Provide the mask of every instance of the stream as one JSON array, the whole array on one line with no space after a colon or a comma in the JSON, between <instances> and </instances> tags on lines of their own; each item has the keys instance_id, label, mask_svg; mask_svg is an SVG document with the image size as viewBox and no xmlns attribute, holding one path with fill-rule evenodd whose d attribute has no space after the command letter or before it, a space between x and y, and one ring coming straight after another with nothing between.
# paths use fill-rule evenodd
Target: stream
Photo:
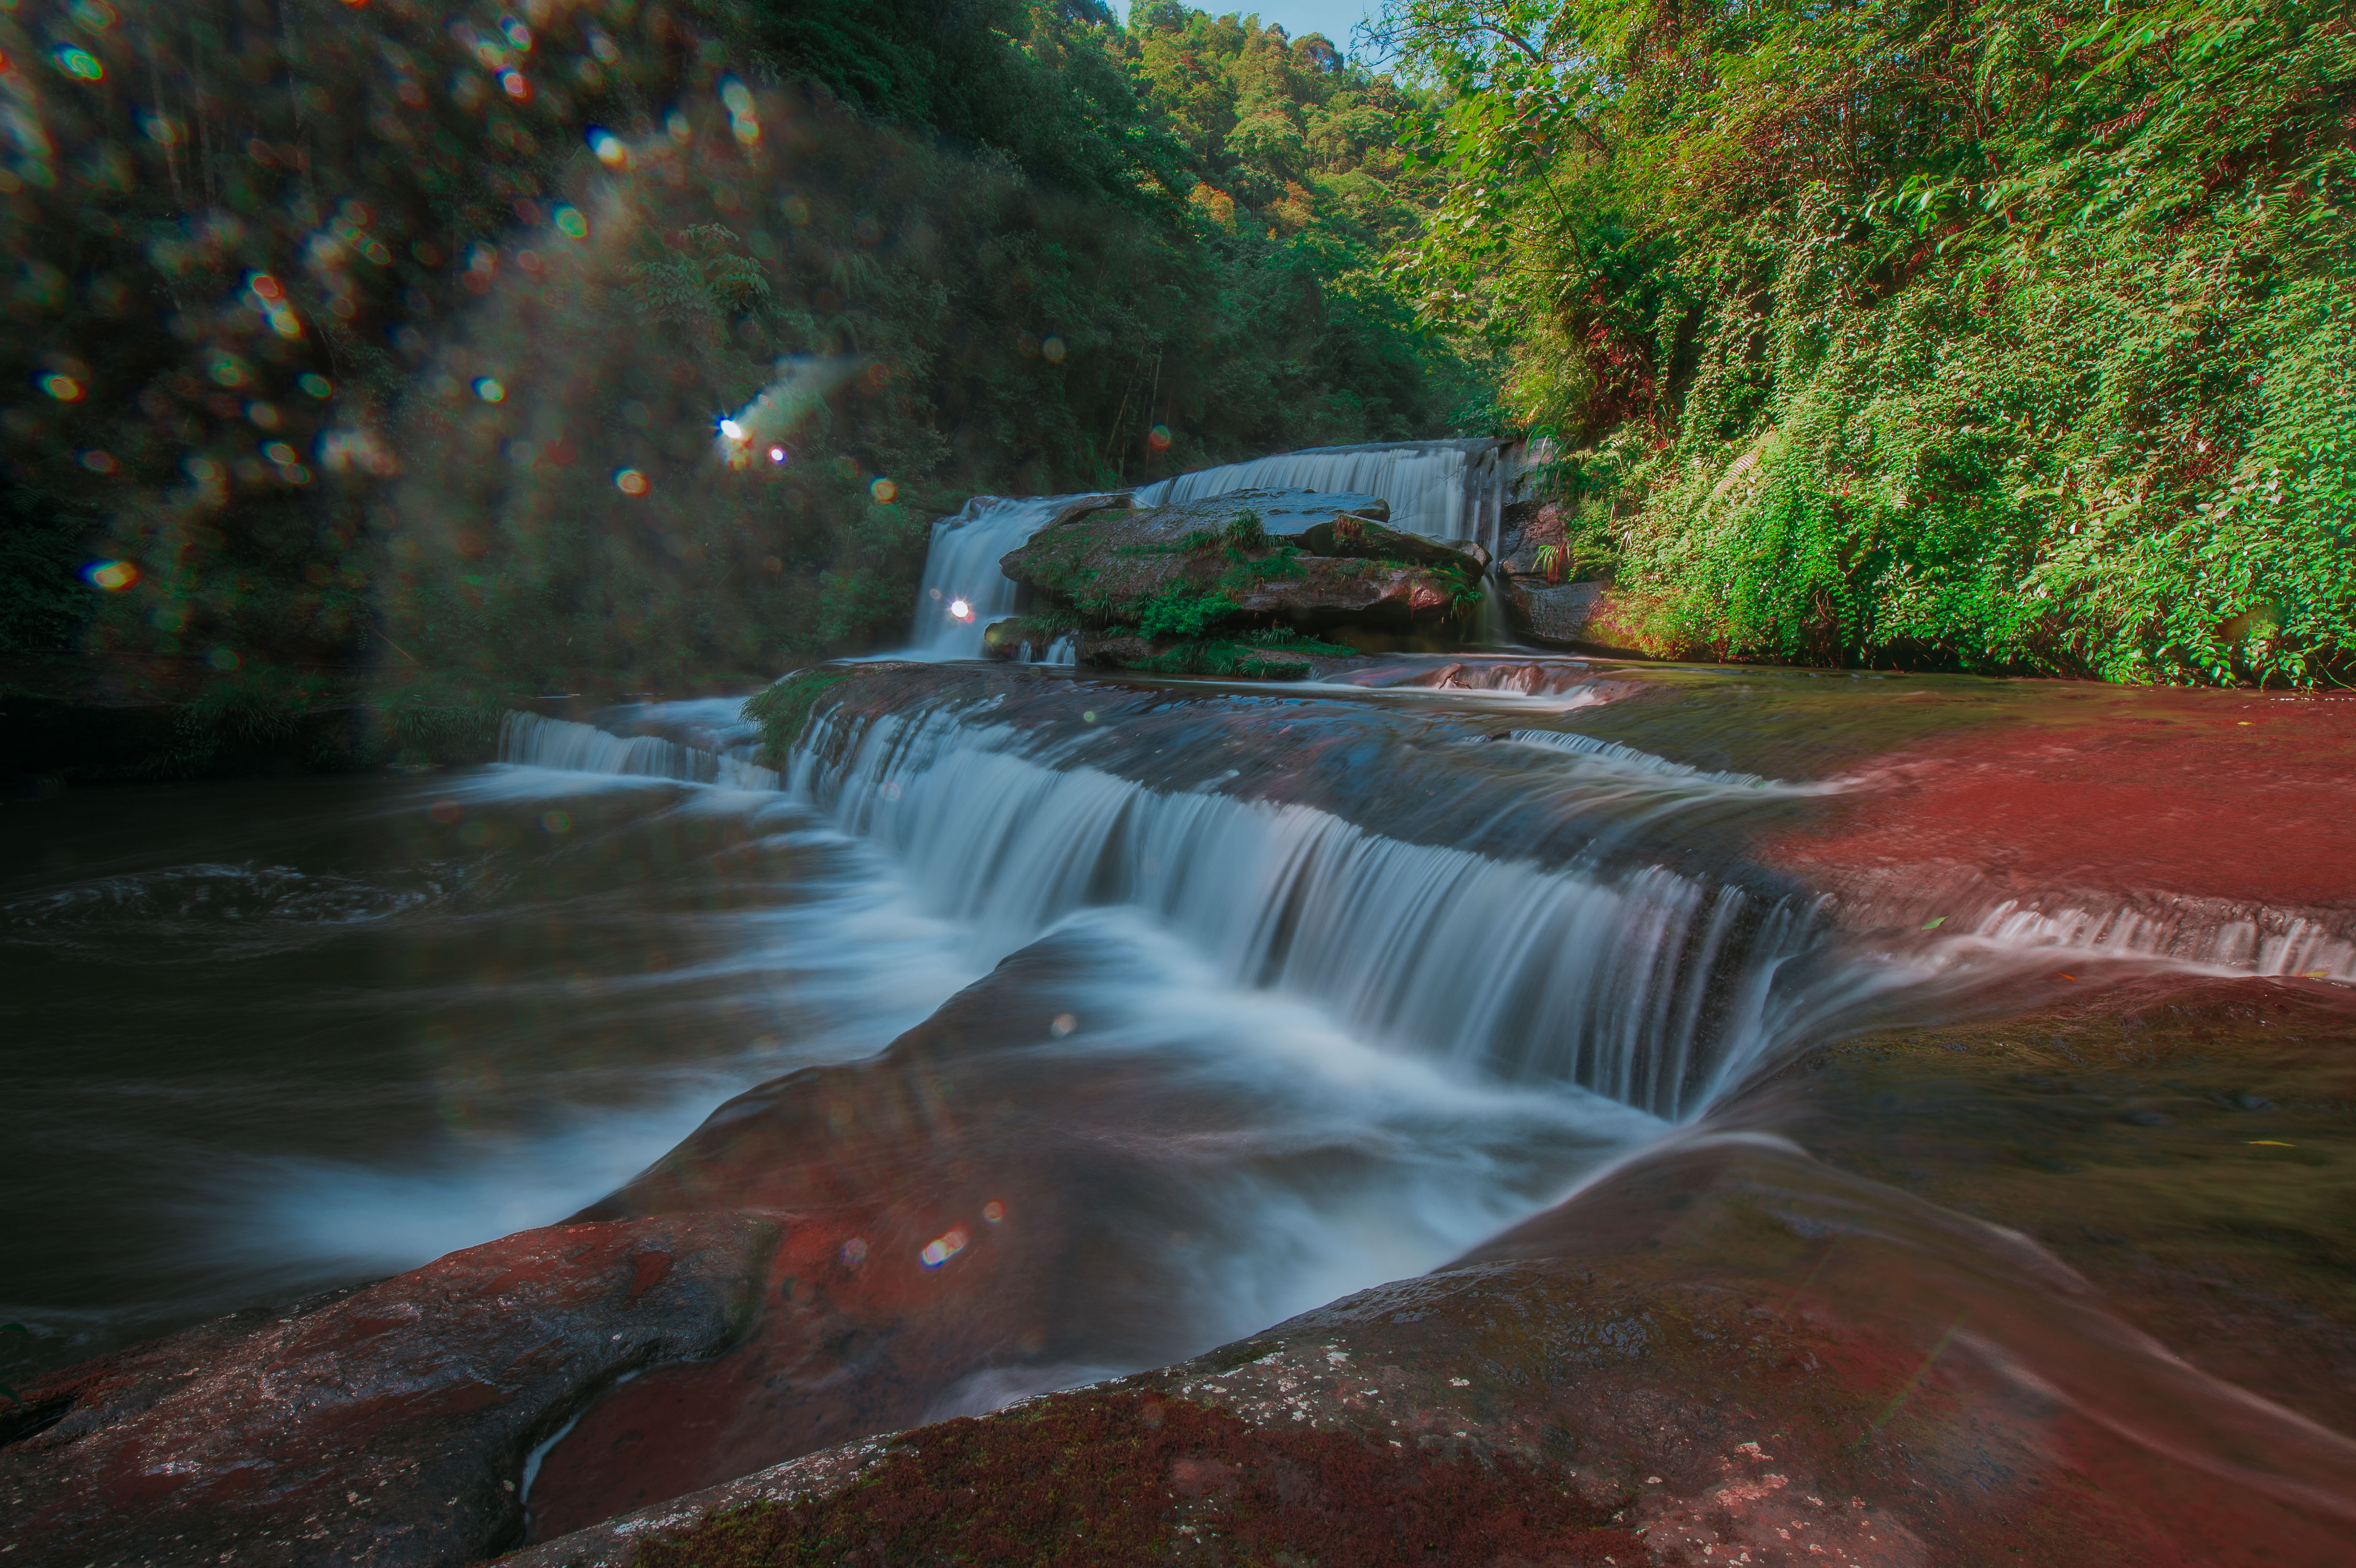
<instances>
[{"instance_id":1,"label":"stream","mask_svg":"<svg viewBox=\"0 0 2356 1568\"><path fill-rule=\"evenodd\" d=\"M710 1183L691 1207L752 1206L741 1168L662 1165L666 1151L770 1104L787 1074L862 1063L929 1019L975 1017L924 1115L964 1119L955 1169L926 1167L923 1117L866 1181L894 1192L971 1189L975 1220L902 1237L871 1218L839 1250L905 1249L938 1277L1030 1225L1019 1277L973 1288L963 1329L852 1425L876 1431L1175 1361L1477 1251L1631 1162L1796 1126L1762 1113L1762 1087L1815 1051L1896 1028L1984 1029L2089 986L2276 976L2321 988L2355 979L2343 902L2298 883L2301 856L2217 867L2183 834L2040 863L2059 809L2016 791L1943 844L1937 779L1992 780L2019 736L2236 734L2233 694L2168 697L1971 677L1650 667L1537 652L1389 655L1306 682L1092 678L1069 665L977 664L979 625L1013 603L992 561L1053 510L1038 500L975 507L936 539L911 655L869 665L773 773L731 698L509 718L497 763L419 775L121 787L12 805L0 816L0 959L12 1129L0 1158L13 1202L0 1314L31 1331L1 1349L10 1382L236 1308L346 1286L566 1216L662 1211L645 1185ZM683 1440L652 1479L614 1435L692 1389L659 1367L535 1447L523 1480L536 1539L859 1434L804 1410ZM1441 538L1494 529L1498 480L1446 450L1243 464L1228 483L1393 485L1404 521ZM2069 1296L2030 1262L1918 1216L1899 1226L1925 1278L1961 1269L1990 1300ZM1906 789L1919 859L1823 848ZM2337 1485L2349 1445L2319 1427L2285 1494ZM884 1115L844 1088L835 1130ZM1879 1136L1869 1098L1847 1133ZM2011 823L2019 853L1980 853Z\"/></svg>"}]
</instances>

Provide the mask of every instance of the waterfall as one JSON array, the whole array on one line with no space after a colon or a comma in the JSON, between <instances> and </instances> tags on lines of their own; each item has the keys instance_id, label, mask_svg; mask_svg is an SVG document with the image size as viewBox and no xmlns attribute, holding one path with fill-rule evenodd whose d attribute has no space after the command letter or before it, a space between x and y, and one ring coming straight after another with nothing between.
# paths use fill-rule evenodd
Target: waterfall
<instances>
[{"instance_id":1,"label":"waterfall","mask_svg":"<svg viewBox=\"0 0 2356 1568\"><path fill-rule=\"evenodd\" d=\"M1526 464L1493 439L1477 439L1309 449L1201 470L1155 483L1133 493L1141 507L1213 497L1248 488L1286 488L1376 496L1389 506L1393 527L1439 539L1477 540L1494 552L1499 548L1504 507ZM998 561L1085 495L1020 497L975 496L956 515L935 523L907 648L894 656L937 660L980 657L985 627L1015 610L1017 587L999 571ZM1042 662L1071 663L1069 645L1059 645Z\"/></svg>"},{"instance_id":2,"label":"waterfall","mask_svg":"<svg viewBox=\"0 0 2356 1568\"><path fill-rule=\"evenodd\" d=\"M1135 494L1140 507L1210 497L1248 488L1301 488L1324 492L1352 492L1376 495L1390 507L1392 527L1438 539L1475 540L1494 551L1498 545L1503 508L1517 470L1494 439L1420 442L1310 449L1197 471L1142 487Z\"/></svg>"},{"instance_id":3,"label":"waterfall","mask_svg":"<svg viewBox=\"0 0 2356 1568\"><path fill-rule=\"evenodd\" d=\"M1240 985L1285 990L1330 1008L1350 1027L1408 1050L1439 1053L1502 1078L1572 1082L1659 1115L1686 1115L1795 1026L1793 999L1771 995L1776 971L1818 939L1814 906L1701 881L1653 865L1610 876L1394 840L1319 809L1198 792L1165 792L1039 753L1011 727L946 710L851 722L819 714L788 769L788 786L892 854L937 909L1011 953L1082 907L1124 903L1152 913Z\"/></svg>"},{"instance_id":4,"label":"waterfall","mask_svg":"<svg viewBox=\"0 0 2356 1568\"><path fill-rule=\"evenodd\" d=\"M684 742L652 733L621 737L589 724L510 710L501 720L498 755L502 763L581 773L655 778L745 789L774 790L779 786L777 773L749 761L753 747L742 744L723 750Z\"/></svg>"},{"instance_id":5,"label":"waterfall","mask_svg":"<svg viewBox=\"0 0 2356 1568\"><path fill-rule=\"evenodd\" d=\"M934 527L906 656L936 660L980 657L983 652L982 634L991 622L1014 612L1017 587L999 571L999 560L1025 542L1077 496L1013 498L976 496L955 516L940 520ZM968 612L961 617L952 612L960 603Z\"/></svg>"}]
</instances>

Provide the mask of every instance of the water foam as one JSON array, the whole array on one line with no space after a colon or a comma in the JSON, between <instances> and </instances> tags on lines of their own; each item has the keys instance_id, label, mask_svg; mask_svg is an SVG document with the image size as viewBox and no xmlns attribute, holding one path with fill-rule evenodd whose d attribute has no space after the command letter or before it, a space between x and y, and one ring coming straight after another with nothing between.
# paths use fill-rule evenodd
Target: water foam
<instances>
[{"instance_id":1,"label":"water foam","mask_svg":"<svg viewBox=\"0 0 2356 1568\"><path fill-rule=\"evenodd\" d=\"M1476 540L1495 550L1503 512L1516 470L1494 440L1415 442L1302 450L1196 471L1143 487L1135 494L1140 507L1197 500L1252 488L1291 488L1374 495L1388 504L1392 527L1438 539Z\"/></svg>"},{"instance_id":2,"label":"water foam","mask_svg":"<svg viewBox=\"0 0 2356 1568\"><path fill-rule=\"evenodd\" d=\"M1648 867L1610 877L1391 839L1321 810L1217 795L1162 792L1027 749L1017 731L970 712L851 720L819 715L788 769L788 786L830 812L843 829L883 845L939 910L1010 952L1083 907L1126 903L1149 912L1211 958L1229 984L1312 997L1354 1030L1506 1079L1571 1083L1660 1115L1687 1115L1827 998L1772 996L1777 970L1817 939L1814 907Z\"/></svg>"}]
</instances>

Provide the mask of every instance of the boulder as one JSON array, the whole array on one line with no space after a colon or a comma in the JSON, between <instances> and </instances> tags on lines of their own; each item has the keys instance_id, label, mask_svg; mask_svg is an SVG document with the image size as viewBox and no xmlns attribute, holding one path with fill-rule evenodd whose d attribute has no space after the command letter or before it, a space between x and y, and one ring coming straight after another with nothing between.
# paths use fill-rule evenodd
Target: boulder
<instances>
[{"instance_id":1,"label":"boulder","mask_svg":"<svg viewBox=\"0 0 2356 1568\"><path fill-rule=\"evenodd\" d=\"M1173 645L1253 628L1315 633L1350 627L1400 633L1444 620L1479 594L1486 554L1387 528L1382 504L1372 496L1301 491L1248 491L1145 510L1098 507L1052 521L1000 562L1005 574L1078 616L1101 661L1138 666L1168 652ZM1144 639L1147 652L1132 657L1130 639Z\"/></svg>"},{"instance_id":2,"label":"boulder","mask_svg":"<svg viewBox=\"0 0 2356 1568\"><path fill-rule=\"evenodd\" d=\"M839 1446L547 1542L512 1560L515 1568L652 1568L718 1561L798 1561L792 1544L857 1539L884 1562L936 1554L996 1562L986 1530L1006 1517L1117 1538L1130 1560L1801 1564L1893 1568L2005 1563L2044 1568L2134 1568L2190 1563L2335 1568L2356 1520L2356 1445L2177 1359L2029 1238L1814 1159L1782 1138L1721 1126L1668 1141L1440 1271L1362 1291L1189 1361L969 1419ZM1514 1536L1517 1525L1547 1531L1537 1550Z\"/></svg>"},{"instance_id":3,"label":"boulder","mask_svg":"<svg viewBox=\"0 0 2356 1568\"><path fill-rule=\"evenodd\" d=\"M327 1294L280 1311L247 1311L70 1369L20 1391L33 1418L0 1453L10 1564L302 1564L436 1565L474 1561L520 1541L526 1456L611 1382L653 1363L717 1354L741 1333L778 1228L758 1216L680 1214L538 1228L458 1253L371 1287Z\"/></svg>"}]
</instances>

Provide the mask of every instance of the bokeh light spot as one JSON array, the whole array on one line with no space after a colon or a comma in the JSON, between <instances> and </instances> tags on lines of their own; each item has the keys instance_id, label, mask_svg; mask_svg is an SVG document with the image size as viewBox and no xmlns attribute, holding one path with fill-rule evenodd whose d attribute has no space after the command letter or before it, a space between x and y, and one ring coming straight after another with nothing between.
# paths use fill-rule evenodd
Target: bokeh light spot
<instances>
[{"instance_id":1,"label":"bokeh light spot","mask_svg":"<svg viewBox=\"0 0 2356 1568\"><path fill-rule=\"evenodd\" d=\"M1173 440L1172 432L1165 424L1155 424L1148 434L1149 445L1156 452L1165 451L1171 446Z\"/></svg>"},{"instance_id":2,"label":"bokeh light spot","mask_svg":"<svg viewBox=\"0 0 2356 1568\"><path fill-rule=\"evenodd\" d=\"M584 216L576 208L568 205L558 208L553 223L560 231L575 240L584 239L588 232L588 224Z\"/></svg>"},{"instance_id":3,"label":"bokeh light spot","mask_svg":"<svg viewBox=\"0 0 2356 1568\"><path fill-rule=\"evenodd\" d=\"M215 648L207 655L207 662L214 669L225 672L238 669L242 664L241 656L236 650L226 648Z\"/></svg>"},{"instance_id":4,"label":"bokeh light spot","mask_svg":"<svg viewBox=\"0 0 2356 1568\"><path fill-rule=\"evenodd\" d=\"M644 496L649 492L651 485L649 479L642 472L633 468L625 468L618 471L615 477L615 484L623 493L635 496Z\"/></svg>"},{"instance_id":5,"label":"bokeh light spot","mask_svg":"<svg viewBox=\"0 0 2356 1568\"><path fill-rule=\"evenodd\" d=\"M316 399L325 400L333 394L333 385L327 379L314 372L307 372L300 377L298 384L305 392Z\"/></svg>"},{"instance_id":6,"label":"bokeh light spot","mask_svg":"<svg viewBox=\"0 0 2356 1568\"><path fill-rule=\"evenodd\" d=\"M927 1269L937 1268L964 1250L969 1240L968 1232L961 1227L955 1227L926 1243L920 1251L920 1260Z\"/></svg>"},{"instance_id":7,"label":"bokeh light spot","mask_svg":"<svg viewBox=\"0 0 2356 1568\"><path fill-rule=\"evenodd\" d=\"M982 1210L982 1217L985 1221L991 1224L998 1224L1005 1219L1006 1211L1004 1204L999 1200L993 1200L985 1204Z\"/></svg>"},{"instance_id":8,"label":"bokeh light spot","mask_svg":"<svg viewBox=\"0 0 2356 1568\"><path fill-rule=\"evenodd\" d=\"M499 73L498 80L503 91L511 98L520 101L529 100L531 91L528 80L519 71L509 69Z\"/></svg>"},{"instance_id":9,"label":"bokeh light spot","mask_svg":"<svg viewBox=\"0 0 2356 1568\"><path fill-rule=\"evenodd\" d=\"M769 450L768 455L773 464L784 464L787 460L789 454L783 446L772 446Z\"/></svg>"},{"instance_id":10,"label":"bokeh light spot","mask_svg":"<svg viewBox=\"0 0 2356 1568\"><path fill-rule=\"evenodd\" d=\"M868 1247L864 1238L853 1237L843 1243L840 1254L847 1266L856 1267L862 1264L867 1256Z\"/></svg>"},{"instance_id":11,"label":"bokeh light spot","mask_svg":"<svg viewBox=\"0 0 2356 1568\"><path fill-rule=\"evenodd\" d=\"M119 466L116 459L109 453L100 449L91 449L80 453L78 460L82 467L91 472L102 475L111 475L116 472Z\"/></svg>"},{"instance_id":12,"label":"bokeh light spot","mask_svg":"<svg viewBox=\"0 0 2356 1568\"><path fill-rule=\"evenodd\" d=\"M140 572L134 564L126 560L111 560L91 563L83 569L82 577L93 585L108 592L120 592L132 586L139 580Z\"/></svg>"},{"instance_id":13,"label":"bokeh light spot","mask_svg":"<svg viewBox=\"0 0 2356 1568\"><path fill-rule=\"evenodd\" d=\"M1065 358L1067 347L1059 336L1050 336L1042 340L1040 354L1050 362L1059 362Z\"/></svg>"},{"instance_id":14,"label":"bokeh light spot","mask_svg":"<svg viewBox=\"0 0 2356 1568\"><path fill-rule=\"evenodd\" d=\"M890 504L896 498L897 491L896 484L888 478L877 477L870 485L871 496L874 501L880 504Z\"/></svg>"},{"instance_id":15,"label":"bokeh light spot","mask_svg":"<svg viewBox=\"0 0 2356 1568\"><path fill-rule=\"evenodd\" d=\"M1050 1032L1059 1039L1071 1033L1078 1027L1076 1016L1068 1012L1057 1015L1050 1023Z\"/></svg>"},{"instance_id":16,"label":"bokeh light spot","mask_svg":"<svg viewBox=\"0 0 2356 1568\"><path fill-rule=\"evenodd\" d=\"M591 127L586 133L587 142L595 156L608 167L618 169L627 166L629 155L626 146L617 136L601 127Z\"/></svg>"},{"instance_id":17,"label":"bokeh light spot","mask_svg":"<svg viewBox=\"0 0 2356 1568\"><path fill-rule=\"evenodd\" d=\"M39 379L38 384L47 394L61 402L80 401L85 395L86 389L79 380L60 373L52 373Z\"/></svg>"},{"instance_id":18,"label":"bokeh light spot","mask_svg":"<svg viewBox=\"0 0 2356 1568\"><path fill-rule=\"evenodd\" d=\"M541 815L541 823L543 830L553 835L562 835L569 832L573 825L568 814L561 810L552 810Z\"/></svg>"},{"instance_id":19,"label":"bokeh light spot","mask_svg":"<svg viewBox=\"0 0 2356 1568\"><path fill-rule=\"evenodd\" d=\"M973 613L969 603L961 597L952 601L948 608L948 613L952 617L960 621L968 621L972 618Z\"/></svg>"},{"instance_id":20,"label":"bokeh light spot","mask_svg":"<svg viewBox=\"0 0 2356 1568\"><path fill-rule=\"evenodd\" d=\"M733 419L723 419L719 421L719 430L723 436L732 443L743 442L745 438L746 432L744 426Z\"/></svg>"},{"instance_id":21,"label":"bokeh light spot","mask_svg":"<svg viewBox=\"0 0 2356 1568\"><path fill-rule=\"evenodd\" d=\"M463 816L463 807L460 802L447 797L434 802L428 807L428 816L437 823L445 825L455 824Z\"/></svg>"},{"instance_id":22,"label":"bokeh light spot","mask_svg":"<svg viewBox=\"0 0 2356 1568\"><path fill-rule=\"evenodd\" d=\"M476 379L472 384L473 390L481 400L489 403L502 402L507 392L502 384L495 378L484 377Z\"/></svg>"},{"instance_id":23,"label":"bokeh light spot","mask_svg":"<svg viewBox=\"0 0 2356 1568\"><path fill-rule=\"evenodd\" d=\"M284 466L294 464L298 461L298 455L291 446L283 442L272 442L262 447L263 455L274 464Z\"/></svg>"},{"instance_id":24,"label":"bokeh light spot","mask_svg":"<svg viewBox=\"0 0 2356 1568\"><path fill-rule=\"evenodd\" d=\"M103 66L91 53L78 48L68 46L56 49L54 57L59 68L67 74L81 80L95 82L102 80L105 74Z\"/></svg>"}]
</instances>

